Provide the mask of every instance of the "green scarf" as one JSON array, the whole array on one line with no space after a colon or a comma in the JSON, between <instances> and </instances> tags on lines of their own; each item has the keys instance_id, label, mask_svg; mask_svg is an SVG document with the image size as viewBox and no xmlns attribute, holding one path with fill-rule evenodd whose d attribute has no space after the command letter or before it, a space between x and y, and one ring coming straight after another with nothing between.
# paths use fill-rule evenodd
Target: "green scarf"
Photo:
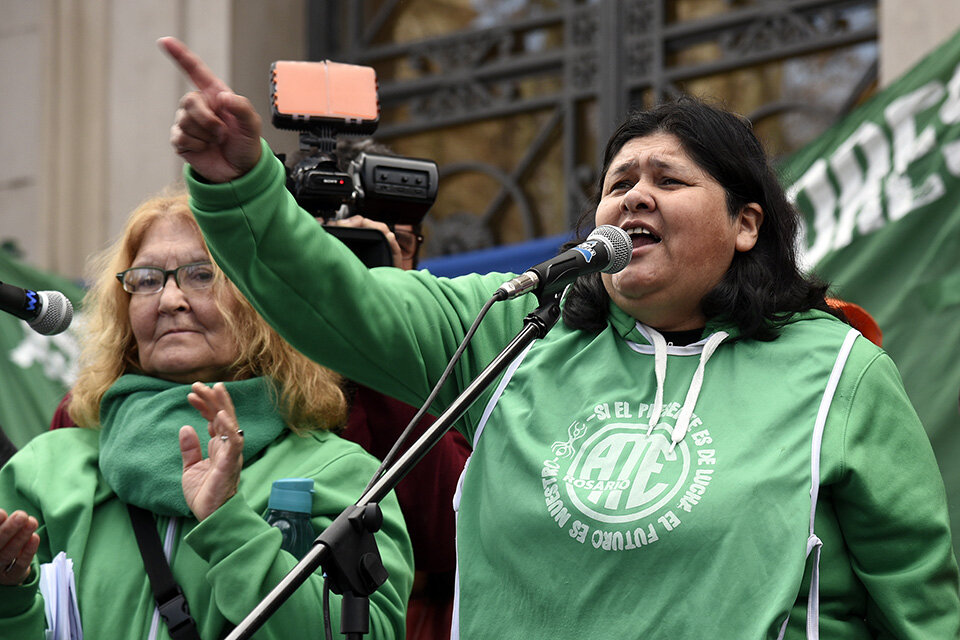
<instances>
[{"instance_id":1,"label":"green scarf","mask_svg":"<svg viewBox=\"0 0 960 640\"><path fill-rule=\"evenodd\" d=\"M191 386L146 376L129 374L123 376L104 394L100 409L101 423L99 464L103 476L122 501L136 505L162 515L191 515L181 490L182 460L179 448L178 432L182 425L193 425L200 437L201 447L206 458L208 435L204 418L186 400ZM236 410L238 423L244 431L243 457L246 463L284 432L286 426L273 401L273 386L265 377L225 383Z\"/></svg>"}]
</instances>

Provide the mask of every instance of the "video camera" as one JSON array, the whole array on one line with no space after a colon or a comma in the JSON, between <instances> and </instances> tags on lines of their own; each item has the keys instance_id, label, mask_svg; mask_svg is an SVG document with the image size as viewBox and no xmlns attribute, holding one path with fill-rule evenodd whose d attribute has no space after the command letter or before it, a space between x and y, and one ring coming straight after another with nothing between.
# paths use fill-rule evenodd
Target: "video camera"
<instances>
[{"instance_id":1,"label":"video camera","mask_svg":"<svg viewBox=\"0 0 960 640\"><path fill-rule=\"evenodd\" d=\"M276 128L300 131L301 159L287 169L287 186L301 207L326 222L358 215L389 224L419 224L436 199L438 184L438 166L432 161L360 150L349 157L337 157L337 141L373 134L379 122L379 105L374 68L326 61L318 62L278 61L271 65L271 121ZM368 267L392 264L391 252L382 233L371 229L348 228L325 225L326 230L348 245Z\"/></svg>"}]
</instances>

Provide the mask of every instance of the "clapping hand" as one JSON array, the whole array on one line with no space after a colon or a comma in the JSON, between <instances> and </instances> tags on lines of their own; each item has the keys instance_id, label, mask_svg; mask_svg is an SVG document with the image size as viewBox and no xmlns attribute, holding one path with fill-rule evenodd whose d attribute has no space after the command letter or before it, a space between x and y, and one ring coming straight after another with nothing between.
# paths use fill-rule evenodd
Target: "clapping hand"
<instances>
[{"instance_id":1,"label":"clapping hand","mask_svg":"<svg viewBox=\"0 0 960 640\"><path fill-rule=\"evenodd\" d=\"M39 548L40 538L36 531L38 527L38 521L33 516L29 516L22 510L15 511L9 515L4 510L0 508L0 585L13 586L23 583L29 575L32 560Z\"/></svg>"},{"instance_id":2,"label":"clapping hand","mask_svg":"<svg viewBox=\"0 0 960 640\"><path fill-rule=\"evenodd\" d=\"M207 449L208 457L204 458L197 433L192 426L182 426L178 434L183 465L182 487L187 504L197 519L201 522L236 493L243 461L243 432L239 429L233 403L223 383L216 383L213 388L198 382L193 384L188 400L208 422L207 429L210 438Z\"/></svg>"}]
</instances>

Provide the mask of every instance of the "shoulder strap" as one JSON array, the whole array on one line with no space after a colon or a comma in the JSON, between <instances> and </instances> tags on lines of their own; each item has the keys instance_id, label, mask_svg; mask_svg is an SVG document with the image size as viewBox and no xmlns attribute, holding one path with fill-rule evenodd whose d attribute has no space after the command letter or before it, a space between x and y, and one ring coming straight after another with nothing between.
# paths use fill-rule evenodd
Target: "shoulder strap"
<instances>
[{"instance_id":1,"label":"shoulder strap","mask_svg":"<svg viewBox=\"0 0 960 640\"><path fill-rule=\"evenodd\" d=\"M131 504L126 504L137 541L150 582L152 591L160 613L166 624L172 640L200 640L195 622L190 615L188 605L181 589L175 580L164 553L152 513Z\"/></svg>"}]
</instances>

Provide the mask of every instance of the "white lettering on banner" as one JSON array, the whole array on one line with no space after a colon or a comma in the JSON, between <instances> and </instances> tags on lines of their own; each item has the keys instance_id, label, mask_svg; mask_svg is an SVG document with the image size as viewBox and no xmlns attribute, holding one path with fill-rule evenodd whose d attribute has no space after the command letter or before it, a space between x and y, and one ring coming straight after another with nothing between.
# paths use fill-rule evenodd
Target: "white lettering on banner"
<instances>
[{"instance_id":1,"label":"white lettering on banner","mask_svg":"<svg viewBox=\"0 0 960 640\"><path fill-rule=\"evenodd\" d=\"M839 216L834 233L834 248L848 245L852 240L855 225L863 235L882 227L881 181L890 171L890 146L881 128L873 122L864 122L854 133L841 144L830 159L830 164L840 186ZM862 170L856 152L859 148L866 161L866 171Z\"/></svg>"},{"instance_id":2,"label":"white lettering on banner","mask_svg":"<svg viewBox=\"0 0 960 640\"><path fill-rule=\"evenodd\" d=\"M947 94L946 98L940 108L938 115L941 121L945 124L954 124L960 122L960 64L946 87Z\"/></svg>"},{"instance_id":3,"label":"white lettering on banner","mask_svg":"<svg viewBox=\"0 0 960 640\"><path fill-rule=\"evenodd\" d=\"M888 206L888 216L891 221L899 220L911 212L925 205L937 200L947 192L940 176L933 174L926 177L922 185L914 187L907 176L902 174L893 174L888 177L886 184L886 191Z\"/></svg>"},{"instance_id":4,"label":"white lettering on banner","mask_svg":"<svg viewBox=\"0 0 960 640\"><path fill-rule=\"evenodd\" d=\"M947 85L947 97L940 109L939 114L940 120L945 124L951 125L960 122L960 65L958 70ZM960 139L943 145L942 150L948 171L954 176L960 177Z\"/></svg>"},{"instance_id":5,"label":"white lettering on banner","mask_svg":"<svg viewBox=\"0 0 960 640\"><path fill-rule=\"evenodd\" d=\"M788 189L786 194L789 201L795 203L799 193L806 192L813 207L813 225L814 237L812 246L808 246L810 241L806 223L801 226L801 240L800 247L807 247L803 257L808 267L812 266L831 250L833 239L833 229L837 223L834 217L837 204L837 195L830 182L827 161L819 157L811 166L803 176Z\"/></svg>"},{"instance_id":6,"label":"white lettering on banner","mask_svg":"<svg viewBox=\"0 0 960 640\"><path fill-rule=\"evenodd\" d=\"M892 131L894 160L893 168L896 173L903 173L913 161L932 151L936 144L936 132L932 126L926 127L921 134L917 135L915 118L920 113L937 105L943 99L945 91L941 84L932 82L904 96L894 99L884 110L884 116Z\"/></svg>"},{"instance_id":7,"label":"white lettering on banner","mask_svg":"<svg viewBox=\"0 0 960 640\"><path fill-rule=\"evenodd\" d=\"M917 117L938 107L937 116L941 125L951 125L960 121L960 64L947 84L934 81L895 99L883 111L884 120L889 132L877 122L863 122L847 139L840 143L828 159L817 159L798 180L787 189L787 198L795 204L802 193L812 207L812 236L805 223L803 232L804 266L810 268L831 251L844 247L853 242L855 231L862 235L869 234L944 196L946 192L943 176L932 173L914 182L907 174L907 169L918 160L938 150L937 130L932 124L917 133ZM939 148L947 171L953 176L960 177L960 141L941 141ZM834 187L834 180L839 188L839 196Z\"/></svg>"},{"instance_id":8,"label":"white lettering on banner","mask_svg":"<svg viewBox=\"0 0 960 640\"><path fill-rule=\"evenodd\" d=\"M943 146L942 151L945 158L946 165L950 173L954 176L960 177L960 140L957 140Z\"/></svg>"},{"instance_id":9,"label":"white lettering on banner","mask_svg":"<svg viewBox=\"0 0 960 640\"><path fill-rule=\"evenodd\" d=\"M920 187L914 188L905 174L908 167L912 162L930 153L936 145L936 132L932 126L927 127L917 136L915 122L917 115L935 106L942 101L945 92L943 86L938 83L929 83L909 94L894 100L884 109L884 115L893 132L894 170L886 184L886 193L888 201L888 216L891 221L899 220L910 212L941 197L946 191L941 177L935 174L928 175Z\"/></svg>"},{"instance_id":10,"label":"white lettering on banner","mask_svg":"<svg viewBox=\"0 0 960 640\"><path fill-rule=\"evenodd\" d=\"M72 385L76 377L79 353L79 347L71 329L65 332L51 336L42 335L30 329L25 321L22 324L24 332L22 341L10 353L10 361L24 369L37 365L41 367L44 376L67 387Z\"/></svg>"},{"instance_id":11,"label":"white lettering on banner","mask_svg":"<svg viewBox=\"0 0 960 640\"><path fill-rule=\"evenodd\" d=\"M541 480L547 515L576 542L603 551L628 551L640 549L656 542L682 524L677 512L690 514L705 497L717 465L717 454L711 434L699 416L691 415L690 434L673 448L671 438L674 420L681 407L680 403L666 403L663 408L661 421L652 430L642 416L649 413L649 405L641 402L613 401L595 404L588 418L575 419L567 429L567 440L555 442L551 447L554 457L544 459L541 468Z\"/></svg>"}]
</instances>

